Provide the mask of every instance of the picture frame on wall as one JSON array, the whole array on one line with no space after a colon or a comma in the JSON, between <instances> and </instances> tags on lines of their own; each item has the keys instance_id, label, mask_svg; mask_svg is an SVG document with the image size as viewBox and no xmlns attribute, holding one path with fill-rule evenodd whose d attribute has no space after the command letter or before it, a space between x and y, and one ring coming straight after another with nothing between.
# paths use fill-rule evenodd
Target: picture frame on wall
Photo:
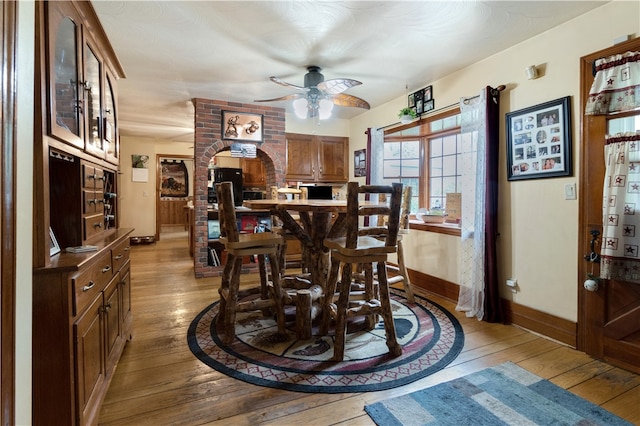
<instances>
[{"instance_id":1,"label":"picture frame on wall","mask_svg":"<svg viewBox=\"0 0 640 426\"><path fill-rule=\"evenodd\" d=\"M222 123L222 139L242 141L263 142L263 115L229 111L223 111L221 119Z\"/></svg>"},{"instance_id":2,"label":"picture frame on wall","mask_svg":"<svg viewBox=\"0 0 640 426\"><path fill-rule=\"evenodd\" d=\"M572 175L572 143L570 97L568 96L506 114L507 152L507 175L509 181L566 176Z\"/></svg>"},{"instance_id":3,"label":"picture frame on wall","mask_svg":"<svg viewBox=\"0 0 640 426\"><path fill-rule=\"evenodd\" d=\"M366 149L362 149L354 151L354 177L366 177Z\"/></svg>"},{"instance_id":4,"label":"picture frame on wall","mask_svg":"<svg viewBox=\"0 0 640 426\"><path fill-rule=\"evenodd\" d=\"M425 113L433 110L434 108L434 101L435 100L431 99L427 101L424 101L423 108L423 112Z\"/></svg>"},{"instance_id":5,"label":"picture frame on wall","mask_svg":"<svg viewBox=\"0 0 640 426\"><path fill-rule=\"evenodd\" d=\"M433 91L432 86L427 86L427 87L423 89L423 101L425 102L429 101L433 99Z\"/></svg>"}]
</instances>

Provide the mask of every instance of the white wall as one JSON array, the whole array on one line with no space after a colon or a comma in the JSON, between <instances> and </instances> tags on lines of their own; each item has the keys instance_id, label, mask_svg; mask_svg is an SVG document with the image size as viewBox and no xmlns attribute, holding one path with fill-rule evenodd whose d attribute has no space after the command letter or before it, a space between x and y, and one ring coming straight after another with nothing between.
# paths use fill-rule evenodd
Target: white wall
<instances>
[{"instance_id":1,"label":"white wall","mask_svg":"<svg viewBox=\"0 0 640 426\"><path fill-rule=\"evenodd\" d=\"M564 184L578 183L580 150L580 116L579 59L583 56L611 45L613 40L622 35L640 35L640 2L616 1L610 3L440 80L433 82L424 81L424 86L433 84L436 109L458 102L459 98L474 95L484 86L507 85L507 90L501 94L501 129L499 201L499 228L498 251L500 284L508 278L517 278L520 292L512 294L503 287L503 296L523 305L573 321L577 321L577 286L581 281L577 275L578 259L578 201L564 201ZM506 155L504 114L568 95L572 97L574 176L568 177L509 182L506 173ZM451 243L454 238L422 232L412 232L407 239L406 261L410 268L455 282L452 278L456 275L449 261L451 255L457 257ZM368 127L381 127L397 121L397 112L406 104L406 97L402 96L380 107L355 117L350 124L350 151L366 148L366 138L362 132ZM524 69L531 64L543 69L542 75L536 80L527 80Z\"/></svg>"}]
</instances>

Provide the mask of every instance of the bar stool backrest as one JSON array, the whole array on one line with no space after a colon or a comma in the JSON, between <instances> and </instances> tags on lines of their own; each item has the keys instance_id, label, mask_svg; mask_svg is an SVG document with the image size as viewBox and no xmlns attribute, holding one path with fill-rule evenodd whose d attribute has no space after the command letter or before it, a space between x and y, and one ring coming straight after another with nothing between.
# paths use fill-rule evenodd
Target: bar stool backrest
<instances>
[{"instance_id":1,"label":"bar stool backrest","mask_svg":"<svg viewBox=\"0 0 640 426\"><path fill-rule=\"evenodd\" d=\"M358 235L362 236L366 235L378 238L384 238L385 246L396 246L399 229L399 219L402 202L402 189L403 185L399 183L394 183L391 185L366 185L360 186L358 182L349 182L347 193L346 248L353 249L357 247L357 243ZM389 202L385 204L371 204L365 203L360 201L361 195L384 194L388 197ZM372 216L386 216L388 219L385 224L374 226L364 227L360 227L361 218Z\"/></svg>"},{"instance_id":2,"label":"bar stool backrest","mask_svg":"<svg viewBox=\"0 0 640 426\"><path fill-rule=\"evenodd\" d=\"M221 229L221 236L226 237L229 242L239 242L239 232L237 227L233 193L233 183L228 181L216 184L216 189L218 204L220 225Z\"/></svg>"}]
</instances>

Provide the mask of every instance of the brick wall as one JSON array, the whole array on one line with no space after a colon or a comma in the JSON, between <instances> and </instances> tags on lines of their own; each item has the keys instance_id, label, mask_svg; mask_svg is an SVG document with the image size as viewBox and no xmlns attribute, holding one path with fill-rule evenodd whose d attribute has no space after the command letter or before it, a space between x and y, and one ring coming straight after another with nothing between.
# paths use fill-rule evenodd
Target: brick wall
<instances>
[{"instance_id":1,"label":"brick wall","mask_svg":"<svg viewBox=\"0 0 640 426\"><path fill-rule=\"evenodd\" d=\"M285 108L280 108L258 105L195 98L193 101L195 106L195 130L194 153L195 166L194 189L195 236L194 251L194 269L196 278L218 276L222 274L222 267L209 267L207 260L207 203L208 165L212 157L217 153L229 148L233 140L222 140L223 125L222 121L222 110L254 114L259 114L263 116L263 143L257 145L257 155L264 163L266 174L267 188L274 186L283 187L285 183L286 153L285 128ZM248 271L256 266L246 264Z\"/></svg>"}]
</instances>

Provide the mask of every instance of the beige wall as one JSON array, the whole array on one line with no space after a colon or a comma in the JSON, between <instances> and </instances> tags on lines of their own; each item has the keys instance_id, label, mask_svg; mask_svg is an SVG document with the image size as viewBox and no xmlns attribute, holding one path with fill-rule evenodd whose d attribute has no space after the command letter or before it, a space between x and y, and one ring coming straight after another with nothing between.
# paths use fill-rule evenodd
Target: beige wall
<instances>
[{"instance_id":1,"label":"beige wall","mask_svg":"<svg viewBox=\"0 0 640 426\"><path fill-rule=\"evenodd\" d=\"M31 425L31 394L32 344L31 340L32 320L32 253L33 161L34 98L33 87L34 70L33 57L35 10L33 1L20 1L18 7L17 39L18 47L17 70L17 90L16 133L17 137L16 180L16 208L18 213L16 218L17 234L16 248L15 343L15 425Z\"/></svg>"},{"instance_id":2,"label":"beige wall","mask_svg":"<svg viewBox=\"0 0 640 426\"><path fill-rule=\"evenodd\" d=\"M193 156L193 143L166 141L143 138L132 138L122 136L121 141L121 158L120 167L121 175L119 200L121 205L120 216L120 227L135 228L132 236L155 236L156 180L156 161L157 155L169 156L174 155L184 155ZM132 182L132 163L131 158L132 154L148 155L148 182ZM193 195L193 162L190 162L189 177L190 181L189 190Z\"/></svg>"},{"instance_id":3,"label":"beige wall","mask_svg":"<svg viewBox=\"0 0 640 426\"><path fill-rule=\"evenodd\" d=\"M436 109L455 103L462 97L474 95L485 85L497 86L504 83L508 88L501 96L501 131L499 201L499 228L500 236L498 240L499 280L501 284L508 278L517 278L520 290L514 295L502 286L503 296L523 305L573 321L577 321L577 287L584 277L577 277L578 257L578 201L564 201L564 184L578 183L580 123L579 57L612 45L615 38L625 34L638 36L640 32L640 2L618 2L608 4L440 80L423 84L433 84ZM507 182L504 114L568 95L572 97L574 176L569 177ZM451 254L457 250L456 238L415 231L406 239L408 267L457 283L456 268L450 265ZM362 131L368 127L380 127L397 121L397 112L407 101L403 96L351 120L351 151L364 148L367 143ZM524 69L531 64L543 69L542 76L535 80L527 80ZM615 22L615 25L603 25L602 22Z\"/></svg>"}]
</instances>

